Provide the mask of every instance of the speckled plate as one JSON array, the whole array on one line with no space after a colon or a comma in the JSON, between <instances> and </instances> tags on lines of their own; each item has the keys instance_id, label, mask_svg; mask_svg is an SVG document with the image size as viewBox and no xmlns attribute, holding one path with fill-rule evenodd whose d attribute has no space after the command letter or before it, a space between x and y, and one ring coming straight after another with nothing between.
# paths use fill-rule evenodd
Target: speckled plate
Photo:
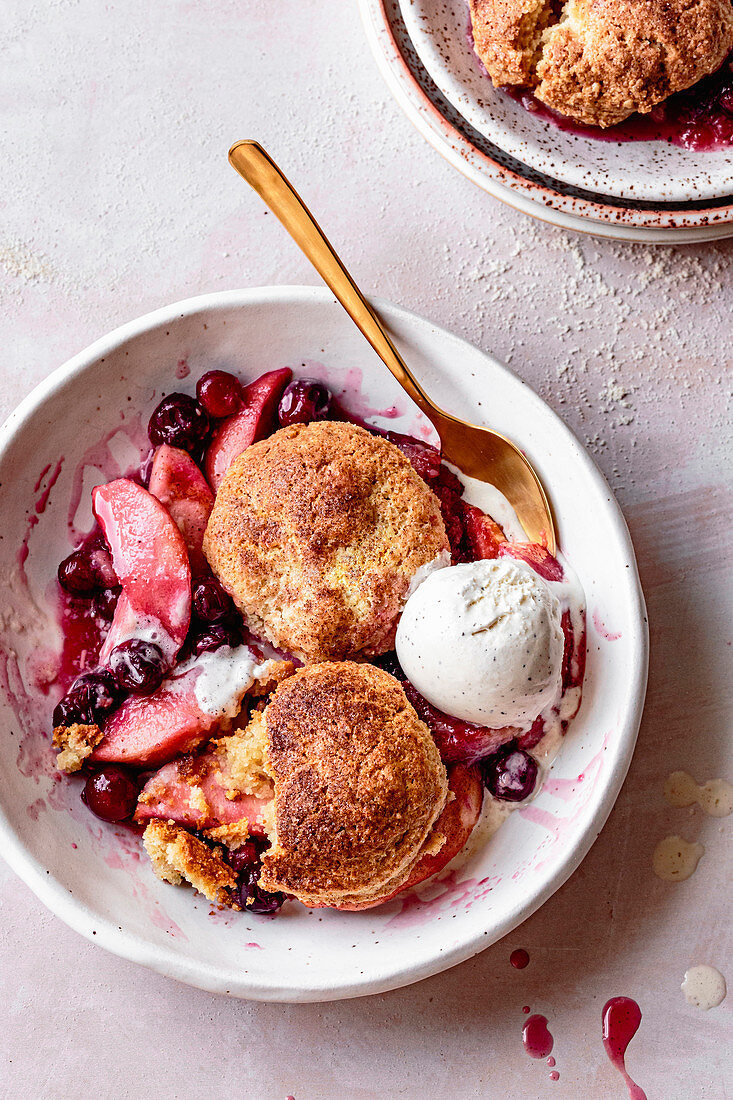
<instances>
[{"instance_id":1,"label":"speckled plate","mask_svg":"<svg viewBox=\"0 0 733 1100\"><path fill-rule=\"evenodd\" d=\"M383 77L399 105L424 138L456 168L491 195L533 217L569 229L608 238L647 243L688 243L719 239L733 235L733 195L709 201L662 204L645 200L614 199L559 181L521 162L487 139L445 98L423 65L407 31L398 0L359 0L367 38Z\"/></svg>"},{"instance_id":2,"label":"speckled plate","mask_svg":"<svg viewBox=\"0 0 733 1100\"><path fill-rule=\"evenodd\" d=\"M567 184L618 199L639 199L659 203L703 201L729 196L733 190L733 164L730 150L693 151L660 141L621 142L601 140L562 130L551 122L530 113L517 102L493 86L475 54L468 36L469 18L466 0L399 0L405 24L420 59L441 93L481 135L526 165Z\"/></svg>"},{"instance_id":3,"label":"speckled plate","mask_svg":"<svg viewBox=\"0 0 733 1100\"><path fill-rule=\"evenodd\" d=\"M67 519L90 522L89 487L129 469L145 443L144 426L162 391L191 390L200 374L213 367L238 370L245 379L290 363L305 375L324 377L358 411L409 432L421 431L418 412L329 292L320 288L280 287L221 293L171 305L108 334L53 373L27 398L0 429L1 530L0 589L0 852L47 906L92 942L179 980L221 993L272 1001L330 1000L384 991L437 973L479 952L528 917L567 879L589 850L614 803L631 759L642 710L647 672L647 626L633 549L620 509L595 464L565 425L531 389L497 361L429 321L384 302L374 302L393 339L431 395L446 409L508 434L527 450L552 498L562 548L582 582L588 606L588 659L583 701L543 787L530 804L518 808L489 842L475 832L465 850L437 876L374 910L351 914L288 904L276 919L218 911L192 892L157 880L134 832L96 820L80 802L80 781L58 776L48 734L49 716L57 692L50 686L60 643L53 613L56 565L69 551Z\"/></svg>"}]
</instances>

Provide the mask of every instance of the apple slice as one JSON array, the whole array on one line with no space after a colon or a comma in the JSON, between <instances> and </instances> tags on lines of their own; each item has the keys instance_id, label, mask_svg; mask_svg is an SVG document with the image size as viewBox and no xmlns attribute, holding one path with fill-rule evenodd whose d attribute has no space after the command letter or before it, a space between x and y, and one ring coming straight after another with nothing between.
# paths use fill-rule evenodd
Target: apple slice
<instances>
[{"instance_id":1,"label":"apple slice","mask_svg":"<svg viewBox=\"0 0 733 1100\"><path fill-rule=\"evenodd\" d=\"M474 560L493 559L498 558L500 551L500 546L507 541L501 527L489 516L476 507L463 502L463 518L467 542Z\"/></svg>"},{"instance_id":2,"label":"apple slice","mask_svg":"<svg viewBox=\"0 0 733 1100\"><path fill-rule=\"evenodd\" d=\"M202 472L188 453L164 443L155 450L149 481L149 491L166 507L181 533L186 544L192 571L195 576L209 571L202 547L204 534L214 502L214 496Z\"/></svg>"},{"instance_id":3,"label":"apple slice","mask_svg":"<svg viewBox=\"0 0 733 1100\"><path fill-rule=\"evenodd\" d=\"M100 662L105 662L114 647L130 638L143 637L159 646L167 660L172 664L186 636L190 620L191 578L188 556L184 539L169 513L158 499L140 485L128 479L119 479L93 489L92 498L93 510L110 547L114 569L122 588L111 627L100 651Z\"/></svg>"},{"instance_id":4,"label":"apple slice","mask_svg":"<svg viewBox=\"0 0 733 1100\"><path fill-rule=\"evenodd\" d=\"M287 367L263 374L243 389L243 406L241 411L222 421L215 431L205 457L205 473L212 488L217 491L229 466L247 447L271 433L275 427L275 414L278 402L285 388L292 379L292 371Z\"/></svg>"},{"instance_id":5,"label":"apple slice","mask_svg":"<svg viewBox=\"0 0 733 1100\"><path fill-rule=\"evenodd\" d=\"M228 785L224 754L211 750L196 756L188 756L165 765L150 778L143 789L135 816L137 820L166 819L194 829L209 829L224 825L237 824L246 820L251 835L264 836L263 813L273 797L256 797L252 795L241 795L234 799L227 797Z\"/></svg>"},{"instance_id":6,"label":"apple slice","mask_svg":"<svg viewBox=\"0 0 733 1100\"><path fill-rule=\"evenodd\" d=\"M426 854L418 861L405 884L395 891L366 906L341 906L337 908L355 911L380 905L439 872L462 850L480 817L483 800L483 784L479 767L456 764L448 769L449 794L445 808L432 829L428 843L443 838L443 844L435 855Z\"/></svg>"},{"instance_id":7,"label":"apple slice","mask_svg":"<svg viewBox=\"0 0 733 1100\"><path fill-rule=\"evenodd\" d=\"M207 741L220 722L218 716L206 713L200 707L195 694L196 670L192 667L181 675L166 680L156 692L149 696L131 696L106 721L103 728L104 737L92 754L92 760L127 764L137 767L149 767L161 764L182 753L190 751Z\"/></svg>"},{"instance_id":8,"label":"apple slice","mask_svg":"<svg viewBox=\"0 0 733 1100\"><path fill-rule=\"evenodd\" d=\"M162 764L203 744L218 727L237 715L246 694L257 684L260 691L293 666L285 662L261 661L260 656L248 646L224 647L212 652L207 652L178 666L174 674L164 681L158 690L149 696L130 696L103 724L103 738L94 751L93 760L122 763L145 768Z\"/></svg>"},{"instance_id":9,"label":"apple slice","mask_svg":"<svg viewBox=\"0 0 733 1100\"><path fill-rule=\"evenodd\" d=\"M499 557L511 557L522 561L531 566L545 581L562 581L564 577L564 571L558 560L550 554L545 547L535 543L524 543L504 542L499 549Z\"/></svg>"}]
</instances>

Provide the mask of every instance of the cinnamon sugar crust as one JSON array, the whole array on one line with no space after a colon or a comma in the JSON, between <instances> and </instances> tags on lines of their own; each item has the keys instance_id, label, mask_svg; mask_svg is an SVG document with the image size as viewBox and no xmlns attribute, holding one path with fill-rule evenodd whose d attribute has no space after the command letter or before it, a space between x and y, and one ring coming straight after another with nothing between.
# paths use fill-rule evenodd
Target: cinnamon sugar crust
<instances>
[{"instance_id":1,"label":"cinnamon sugar crust","mask_svg":"<svg viewBox=\"0 0 733 1100\"><path fill-rule=\"evenodd\" d=\"M471 18L477 51L496 85L519 85L532 88L536 97L552 108L585 124L606 127L624 120L633 112L647 113L673 93L688 88L719 67L733 47L733 8L729 0L542 0L470 0Z\"/></svg>"},{"instance_id":2,"label":"cinnamon sugar crust","mask_svg":"<svg viewBox=\"0 0 733 1100\"><path fill-rule=\"evenodd\" d=\"M290 426L249 448L232 463L219 490L205 535L204 550L215 574L233 598L253 632L308 662L384 653L393 645L396 623L415 572L450 550L437 499L395 445L354 425L333 421Z\"/></svg>"},{"instance_id":3,"label":"cinnamon sugar crust","mask_svg":"<svg viewBox=\"0 0 733 1100\"><path fill-rule=\"evenodd\" d=\"M169 822L155 820L148 823L143 836L143 844L150 857L155 874L161 879L174 885L179 885L184 879L215 904L228 906L232 904L231 892L236 886L236 878L232 870L222 857L220 848L212 849L184 828Z\"/></svg>"},{"instance_id":4,"label":"cinnamon sugar crust","mask_svg":"<svg viewBox=\"0 0 733 1100\"><path fill-rule=\"evenodd\" d=\"M448 788L446 771L431 735L409 703L399 683L386 672L371 665L343 662L308 665L279 686L264 713L268 737L267 765L275 784L275 839L263 859L261 882L266 889L293 894L307 906L331 906L380 898L406 881L445 803Z\"/></svg>"}]
</instances>

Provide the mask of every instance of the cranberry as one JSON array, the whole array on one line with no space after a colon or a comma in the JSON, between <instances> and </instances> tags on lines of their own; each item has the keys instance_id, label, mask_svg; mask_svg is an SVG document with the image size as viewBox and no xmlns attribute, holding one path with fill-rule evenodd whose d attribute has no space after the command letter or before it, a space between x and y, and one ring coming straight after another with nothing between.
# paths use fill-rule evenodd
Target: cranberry
<instances>
[{"instance_id":1,"label":"cranberry","mask_svg":"<svg viewBox=\"0 0 733 1100\"><path fill-rule=\"evenodd\" d=\"M484 782L490 793L500 800L510 802L518 802L527 798L535 788L538 772L537 762L530 754L514 746L510 746L487 760L483 764Z\"/></svg>"},{"instance_id":2,"label":"cranberry","mask_svg":"<svg viewBox=\"0 0 733 1100\"><path fill-rule=\"evenodd\" d=\"M120 587L103 589L94 595L92 605L93 614L104 621L109 622L113 619L120 593Z\"/></svg>"},{"instance_id":3,"label":"cranberry","mask_svg":"<svg viewBox=\"0 0 733 1100\"><path fill-rule=\"evenodd\" d=\"M255 841L250 839L239 847L228 852L227 857L228 863L237 874L243 871L250 870L255 870L259 868L261 861L261 849Z\"/></svg>"},{"instance_id":4,"label":"cranberry","mask_svg":"<svg viewBox=\"0 0 733 1100\"><path fill-rule=\"evenodd\" d=\"M223 418L238 412L243 402L243 388L238 379L230 373L220 370L212 370L203 375L199 380L196 387L197 398L208 415L213 418Z\"/></svg>"},{"instance_id":5,"label":"cranberry","mask_svg":"<svg viewBox=\"0 0 733 1100\"><path fill-rule=\"evenodd\" d=\"M242 635L240 627L235 622L229 622L215 623L208 625L204 631L194 636L192 640L192 648L197 656L205 652L215 651L224 646L237 647L242 643Z\"/></svg>"},{"instance_id":6,"label":"cranberry","mask_svg":"<svg viewBox=\"0 0 733 1100\"><path fill-rule=\"evenodd\" d=\"M109 660L110 668L121 688L138 695L149 695L159 687L168 669L168 665L160 648L153 643L139 639L131 639L120 644L112 650Z\"/></svg>"},{"instance_id":7,"label":"cranberry","mask_svg":"<svg viewBox=\"0 0 733 1100\"><path fill-rule=\"evenodd\" d=\"M149 437L154 446L165 443L190 452L196 452L208 435L210 428L208 415L198 402L192 397L179 393L174 393L163 399L153 413L149 421L148 432Z\"/></svg>"},{"instance_id":8,"label":"cranberry","mask_svg":"<svg viewBox=\"0 0 733 1100\"><path fill-rule=\"evenodd\" d=\"M206 623L217 623L235 614L235 608L232 600L217 581L213 577L200 579L194 583L192 594L192 604L194 613L198 619Z\"/></svg>"},{"instance_id":9,"label":"cranberry","mask_svg":"<svg viewBox=\"0 0 733 1100\"><path fill-rule=\"evenodd\" d=\"M278 410L279 423L283 427L293 424L305 424L312 421L325 419L331 410L332 396L328 388L317 380L299 379L290 383L285 389L279 403Z\"/></svg>"},{"instance_id":10,"label":"cranberry","mask_svg":"<svg viewBox=\"0 0 733 1100\"><path fill-rule=\"evenodd\" d=\"M58 581L65 590L76 595L91 595L99 589L116 586L118 582L112 563L110 554L105 549L84 547L75 551L62 561L58 569Z\"/></svg>"},{"instance_id":11,"label":"cranberry","mask_svg":"<svg viewBox=\"0 0 733 1100\"><path fill-rule=\"evenodd\" d=\"M251 870L244 870L239 891L239 900L243 910L258 915L269 915L278 911L286 900L284 894L279 892L274 893L266 891L260 887L256 873Z\"/></svg>"},{"instance_id":12,"label":"cranberry","mask_svg":"<svg viewBox=\"0 0 733 1100\"><path fill-rule=\"evenodd\" d=\"M89 776L82 793L82 800L97 817L109 822L119 822L129 819L135 811L139 794L139 786L131 774L124 768L118 765L110 764Z\"/></svg>"},{"instance_id":13,"label":"cranberry","mask_svg":"<svg viewBox=\"0 0 733 1100\"><path fill-rule=\"evenodd\" d=\"M53 726L69 726L76 723L89 725L101 723L104 718L118 707L122 699L122 694L113 675L108 670L100 670L93 673L84 674L76 679L67 693L55 708L53 714Z\"/></svg>"}]
</instances>

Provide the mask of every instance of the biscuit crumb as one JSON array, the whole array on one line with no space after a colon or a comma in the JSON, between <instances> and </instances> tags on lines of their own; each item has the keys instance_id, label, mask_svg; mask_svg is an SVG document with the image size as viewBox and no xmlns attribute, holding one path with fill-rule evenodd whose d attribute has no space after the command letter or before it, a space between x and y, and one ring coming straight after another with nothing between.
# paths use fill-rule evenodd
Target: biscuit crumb
<instances>
[{"instance_id":1,"label":"biscuit crumb","mask_svg":"<svg viewBox=\"0 0 733 1100\"><path fill-rule=\"evenodd\" d=\"M229 892L236 887L236 878L232 870L223 860L220 848L211 849L204 843L185 829L172 823L156 820L149 823L143 836L143 844L150 857L155 874L164 881L178 886L184 879L213 903L231 907L233 902Z\"/></svg>"},{"instance_id":2,"label":"biscuit crumb","mask_svg":"<svg viewBox=\"0 0 733 1100\"><path fill-rule=\"evenodd\" d=\"M98 726L75 723L70 726L59 726L54 728L52 742L54 748L59 750L56 765L59 770L68 774L79 771L85 761L102 738L102 732Z\"/></svg>"}]
</instances>

